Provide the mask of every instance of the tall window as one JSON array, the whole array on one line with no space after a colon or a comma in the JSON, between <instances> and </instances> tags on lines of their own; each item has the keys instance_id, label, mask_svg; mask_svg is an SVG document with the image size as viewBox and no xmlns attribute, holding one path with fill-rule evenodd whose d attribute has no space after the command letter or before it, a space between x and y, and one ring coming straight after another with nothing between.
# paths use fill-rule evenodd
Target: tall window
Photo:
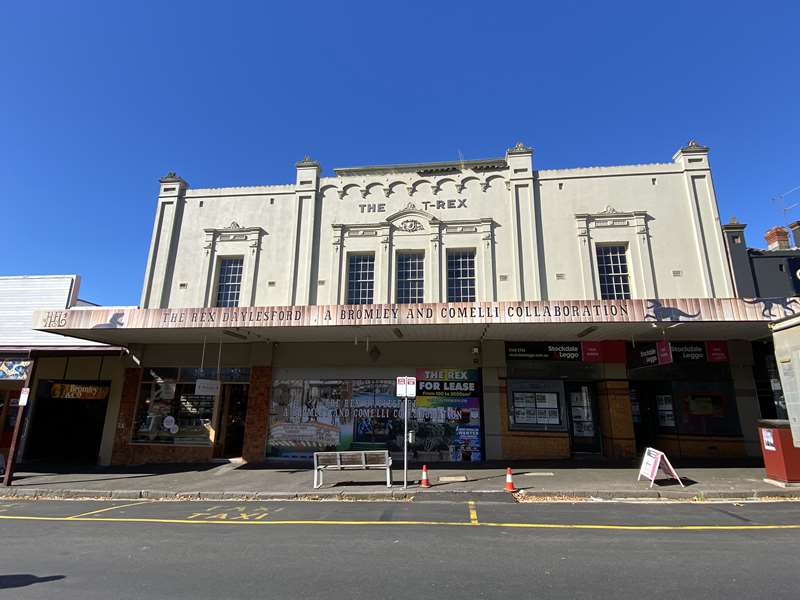
<instances>
[{"instance_id":1,"label":"tall window","mask_svg":"<svg viewBox=\"0 0 800 600\"><path fill-rule=\"evenodd\" d=\"M447 298L448 302L475 302L475 250L457 250L447 252Z\"/></svg>"},{"instance_id":2,"label":"tall window","mask_svg":"<svg viewBox=\"0 0 800 600\"><path fill-rule=\"evenodd\" d=\"M350 254L348 257L348 271L347 304L369 304L373 302L374 282L374 255L368 254Z\"/></svg>"},{"instance_id":3,"label":"tall window","mask_svg":"<svg viewBox=\"0 0 800 600\"><path fill-rule=\"evenodd\" d=\"M627 299L631 298L626 252L626 247L622 245L600 245L596 247L601 299Z\"/></svg>"},{"instance_id":4,"label":"tall window","mask_svg":"<svg viewBox=\"0 0 800 600\"><path fill-rule=\"evenodd\" d=\"M420 253L414 253L412 254L398 254L397 259L397 286L396 299L397 303L404 304L422 303L424 300L424 255Z\"/></svg>"},{"instance_id":5,"label":"tall window","mask_svg":"<svg viewBox=\"0 0 800 600\"><path fill-rule=\"evenodd\" d=\"M243 260L240 256L236 258L225 258L221 260L219 271L216 302L216 307L235 307L239 305L240 293L243 268Z\"/></svg>"}]
</instances>

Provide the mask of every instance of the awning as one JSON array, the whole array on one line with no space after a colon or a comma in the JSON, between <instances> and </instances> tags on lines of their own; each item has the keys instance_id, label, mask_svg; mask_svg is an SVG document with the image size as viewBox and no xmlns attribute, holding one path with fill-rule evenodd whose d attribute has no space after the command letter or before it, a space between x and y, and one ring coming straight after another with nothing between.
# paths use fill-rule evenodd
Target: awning
<instances>
[{"instance_id":1,"label":"awning","mask_svg":"<svg viewBox=\"0 0 800 600\"><path fill-rule=\"evenodd\" d=\"M703 298L699 299L575 300L418 304L323 305L266 307L137 309L127 308L75 308L64 310L37 311L34 315L33 329L122 346L138 343L191 343L205 339L246 343L276 341L343 341L366 336L375 341L426 340L586 340L619 339L654 340L663 338L700 340L723 339L753 340L769 336L769 323L800 311L800 302L794 298L768 299Z\"/></svg>"}]
</instances>

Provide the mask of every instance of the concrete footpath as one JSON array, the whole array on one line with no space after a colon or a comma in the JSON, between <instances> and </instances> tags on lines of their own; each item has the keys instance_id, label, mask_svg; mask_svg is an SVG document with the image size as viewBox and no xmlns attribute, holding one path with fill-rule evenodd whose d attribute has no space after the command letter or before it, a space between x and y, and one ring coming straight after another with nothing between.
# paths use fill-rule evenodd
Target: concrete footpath
<instances>
[{"instance_id":1,"label":"concrete footpath","mask_svg":"<svg viewBox=\"0 0 800 600\"><path fill-rule=\"evenodd\" d=\"M780 487L764 482L765 472L761 467L689 467L677 469L686 487L664 477L651 488L649 481L637 481L638 469L633 466L607 466L572 464L551 467L542 463L513 464L515 485L520 491L515 496L504 492L505 467L497 465L474 467L457 463L432 466L429 472L432 488L424 489L418 486L420 474L417 465L409 473L409 488L402 489L402 468L393 470L393 488L385 487L383 471L326 472L324 487L313 490L311 468L305 464L268 462L258 465L219 463L204 465L149 465L119 468L83 467L73 466L54 468L21 465L10 488L0 487L0 497L50 498L179 499L225 499L258 500L280 499L361 500L412 499L416 501L461 501L469 494L503 501L593 499L679 499L696 501L710 499L800 498L800 489Z\"/></svg>"}]
</instances>

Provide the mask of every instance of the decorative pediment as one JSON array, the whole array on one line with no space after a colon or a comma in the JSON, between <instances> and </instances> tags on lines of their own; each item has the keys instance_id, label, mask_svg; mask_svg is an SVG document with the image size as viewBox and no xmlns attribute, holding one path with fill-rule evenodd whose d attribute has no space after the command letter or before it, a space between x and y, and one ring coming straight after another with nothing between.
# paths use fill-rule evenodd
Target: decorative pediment
<instances>
[{"instance_id":1,"label":"decorative pediment","mask_svg":"<svg viewBox=\"0 0 800 600\"><path fill-rule=\"evenodd\" d=\"M405 231L416 231L423 228L420 221L431 224L435 224L440 221L432 214L417 208L413 202L409 202L404 208L387 217L386 221ZM412 221L420 225L419 229L410 230L405 227L416 227L413 225L402 226L403 220ZM412 217L417 218L412 220Z\"/></svg>"}]
</instances>

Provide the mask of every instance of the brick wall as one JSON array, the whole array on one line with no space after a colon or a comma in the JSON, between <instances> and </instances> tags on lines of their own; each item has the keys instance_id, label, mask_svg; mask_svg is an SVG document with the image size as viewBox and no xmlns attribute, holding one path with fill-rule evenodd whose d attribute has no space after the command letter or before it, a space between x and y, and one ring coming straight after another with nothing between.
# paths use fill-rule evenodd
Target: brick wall
<instances>
[{"instance_id":1,"label":"brick wall","mask_svg":"<svg viewBox=\"0 0 800 600\"><path fill-rule=\"evenodd\" d=\"M265 460L266 456L270 397L272 381L272 371L270 366L255 366L251 368L251 373L244 435L243 458L246 462L260 462Z\"/></svg>"}]
</instances>

